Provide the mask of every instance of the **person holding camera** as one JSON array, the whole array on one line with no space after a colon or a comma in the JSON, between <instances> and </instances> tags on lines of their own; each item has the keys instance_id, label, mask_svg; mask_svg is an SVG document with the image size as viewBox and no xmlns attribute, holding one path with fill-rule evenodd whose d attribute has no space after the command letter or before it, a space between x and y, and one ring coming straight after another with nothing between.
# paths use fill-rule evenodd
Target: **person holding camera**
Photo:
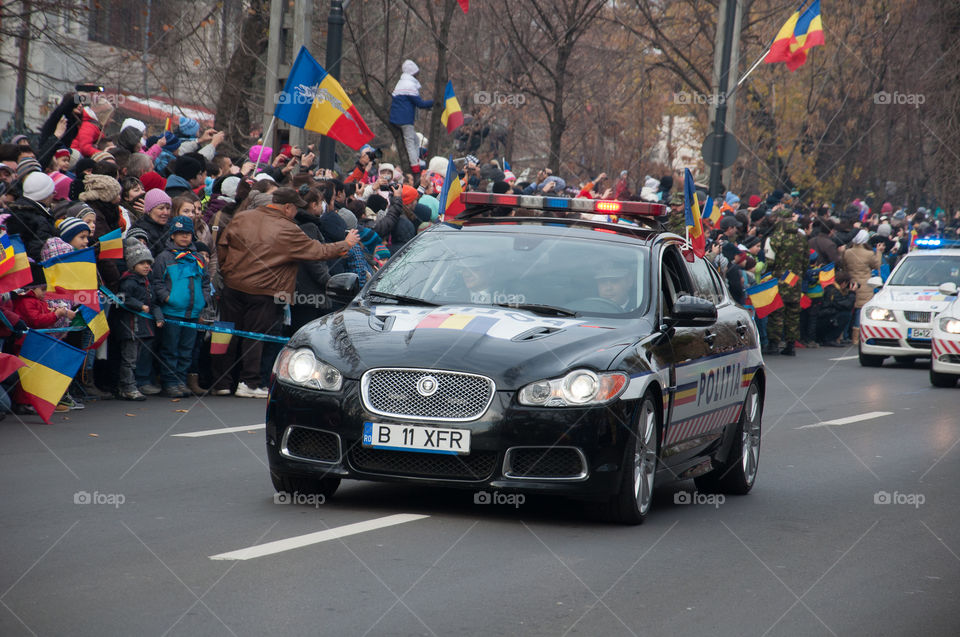
<instances>
[{"instance_id":1,"label":"person holding camera","mask_svg":"<svg viewBox=\"0 0 960 637\"><path fill-rule=\"evenodd\" d=\"M853 312L856 300L856 294L861 285L851 280L850 274L846 272L838 272L835 277L835 282L824 290L817 319L816 334L818 342L827 347L847 347L852 341L845 341L840 338L847 329L853 317Z\"/></svg>"},{"instance_id":2,"label":"person holding camera","mask_svg":"<svg viewBox=\"0 0 960 637\"><path fill-rule=\"evenodd\" d=\"M374 147L368 144L361 148L353 171L344 179L344 183L352 183L367 184L372 182L377 173L376 168L377 161L382 157L382 150Z\"/></svg>"}]
</instances>

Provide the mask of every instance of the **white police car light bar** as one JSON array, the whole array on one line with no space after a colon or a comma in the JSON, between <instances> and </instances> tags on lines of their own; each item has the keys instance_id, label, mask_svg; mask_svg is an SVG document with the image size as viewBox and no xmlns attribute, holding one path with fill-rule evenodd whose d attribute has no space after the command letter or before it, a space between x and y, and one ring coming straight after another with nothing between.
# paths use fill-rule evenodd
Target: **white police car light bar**
<instances>
[{"instance_id":1,"label":"white police car light bar","mask_svg":"<svg viewBox=\"0 0 960 637\"><path fill-rule=\"evenodd\" d=\"M567 210L595 214L613 214L624 216L658 217L667 214L667 207L663 204L630 201L596 200L591 199L498 194L475 192L461 193L461 201L467 205L488 205L515 208L526 208L544 210Z\"/></svg>"}]
</instances>

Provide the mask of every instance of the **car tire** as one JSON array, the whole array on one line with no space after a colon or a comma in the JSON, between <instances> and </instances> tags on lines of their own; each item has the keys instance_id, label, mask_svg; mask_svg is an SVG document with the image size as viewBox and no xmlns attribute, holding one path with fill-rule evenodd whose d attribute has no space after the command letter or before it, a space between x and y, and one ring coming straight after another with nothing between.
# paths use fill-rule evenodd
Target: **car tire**
<instances>
[{"instance_id":1,"label":"car tire","mask_svg":"<svg viewBox=\"0 0 960 637\"><path fill-rule=\"evenodd\" d=\"M875 355L863 354L862 347L858 347L858 356L860 365L864 367L881 367L886 357L881 355Z\"/></svg>"},{"instance_id":2,"label":"car tire","mask_svg":"<svg viewBox=\"0 0 960 637\"><path fill-rule=\"evenodd\" d=\"M931 366L931 368L929 372L931 384L936 387L945 388L951 388L955 386L958 378L958 376L953 374L946 374L934 371Z\"/></svg>"},{"instance_id":3,"label":"car tire","mask_svg":"<svg viewBox=\"0 0 960 637\"><path fill-rule=\"evenodd\" d=\"M707 473L694 479L697 490L704 493L720 493L734 495L745 495L750 491L755 483L758 469L761 435L761 428L763 408L763 400L758 383L754 381L748 388L734 434L734 446L725 462Z\"/></svg>"},{"instance_id":4,"label":"car tire","mask_svg":"<svg viewBox=\"0 0 960 637\"><path fill-rule=\"evenodd\" d=\"M625 446L619 492L609 500L607 516L611 521L629 525L641 524L646 519L652 504L654 483L659 463L660 416L652 396L648 393L643 399L639 408L636 427L631 430L631 434Z\"/></svg>"},{"instance_id":5,"label":"car tire","mask_svg":"<svg viewBox=\"0 0 960 637\"><path fill-rule=\"evenodd\" d=\"M915 361L917 357L909 356L895 356L894 358L897 363L907 365L912 365Z\"/></svg>"},{"instance_id":6,"label":"car tire","mask_svg":"<svg viewBox=\"0 0 960 637\"><path fill-rule=\"evenodd\" d=\"M332 497L339 487L341 478L329 476L321 478L311 478L296 474L279 473L271 470L270 475L274 488L277 492L294 493L313 495L322 495L326 497Z\"/></svg>"}]
</instances>

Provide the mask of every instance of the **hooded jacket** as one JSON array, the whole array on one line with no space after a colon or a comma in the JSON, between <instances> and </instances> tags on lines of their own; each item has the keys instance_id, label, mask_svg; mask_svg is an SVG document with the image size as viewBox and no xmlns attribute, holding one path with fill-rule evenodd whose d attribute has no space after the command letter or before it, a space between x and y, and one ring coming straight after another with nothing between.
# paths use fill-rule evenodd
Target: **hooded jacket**
<instances>
[{"instance_id":1,"label":"hooded jacket","mask_svg":"<svg viewBox=\"0 0 960 637\"><path fill-rule=\"evenodd\" d=\"M420 94L421 84L414 76L419 72L419 68L412 60L406 60L402 66L402 74L393 91L389 119L390 123L399 126L414 124L416 113L416 108L427 109L432 108L434 101L421 99Z\"/></svg>"},{"instance_id":2,"label":"hooded jacket","mask_svg":"<svg viewBox=\"0 0 960 637\"><path fill-rule=\"evenodd\" d=\"M95 144L101 139L101 131L98 119L93 110L88 107L84 107L80 125L76 136L71 145L72 148L77 149L84 157L91 157L99 151Z\"/></svg>"},{"instance_id":3,"label":"hooded jacket","mask_svg":"<svg viewBox=\"0 0 960 637\"><path fill-rule=\"evenodd\" d=\"M150 276L150 281L158 308L162 315L185 319L195 319L199 317L203 309L210 303L209 276L199 254L192 248L178 248L171 239L167 240L165 250L156 257Z\"/></svg>"},{"instance_id":4,"label":"hooded jacket","mask_svg":"<svg viewBox=\"0 0 960 637\"><path fill-rule=\"evenodd\" d=\"M154 301L152 288L147 278L129 270L122 276L119 287L123 303L117 307L117 311L109 313L119 338L126 340L137 338L149 338L155 335L155 320L162 320L162 315L156 308ZM148 306L154 317L154 321L133 313L141 312L144 305Z\"/></svg>"},{"instance_id":5,"label":"hooded jacket","mask_svg":"<svg viewBox=\"0 0 960 637\"><path fill-rule=\"evenodd\" d=\"M28 257L38 264L42 261L41 251L46 240L57 235L51 214L42 204L25 197L21 197L8 206L10 214L5 223L7 234L12 235L19 235L24 245Z\"/></svg>"}]
</instances>

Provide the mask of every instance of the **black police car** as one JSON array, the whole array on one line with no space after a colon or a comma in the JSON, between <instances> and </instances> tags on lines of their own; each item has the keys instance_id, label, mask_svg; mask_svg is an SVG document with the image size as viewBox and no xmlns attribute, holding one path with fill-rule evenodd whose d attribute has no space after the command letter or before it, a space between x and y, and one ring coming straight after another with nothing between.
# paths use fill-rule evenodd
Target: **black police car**
<instances>
[{"instance_id":1,"label":"black police car","mask_svg":"<svg viewBox=\"0 0 960 637\"><path fill-rule=\"evenodd\" d=\"M757 471L765 377L756 331L749 312L732 301L721 277L706 261L684 252L682 238L662 231L656 220L666 209L657 204L465 193L466 210L453 223L437 225L414 238L359 293L355 274L331 277L327 292L339 299L353 299L345 309L308 324L291 339L275 363L266 421L266 439L272 480L277 491L333 494L343 478L569 495L606 501L612 516L626 523L641 523L649 511L655 482L694 478L699 491L745 494L753 487ZM515 216L482 216L489 212L504 213L513 209ZM618 222L596 215L617 213Z\"/></svg>"}]
</instances>

